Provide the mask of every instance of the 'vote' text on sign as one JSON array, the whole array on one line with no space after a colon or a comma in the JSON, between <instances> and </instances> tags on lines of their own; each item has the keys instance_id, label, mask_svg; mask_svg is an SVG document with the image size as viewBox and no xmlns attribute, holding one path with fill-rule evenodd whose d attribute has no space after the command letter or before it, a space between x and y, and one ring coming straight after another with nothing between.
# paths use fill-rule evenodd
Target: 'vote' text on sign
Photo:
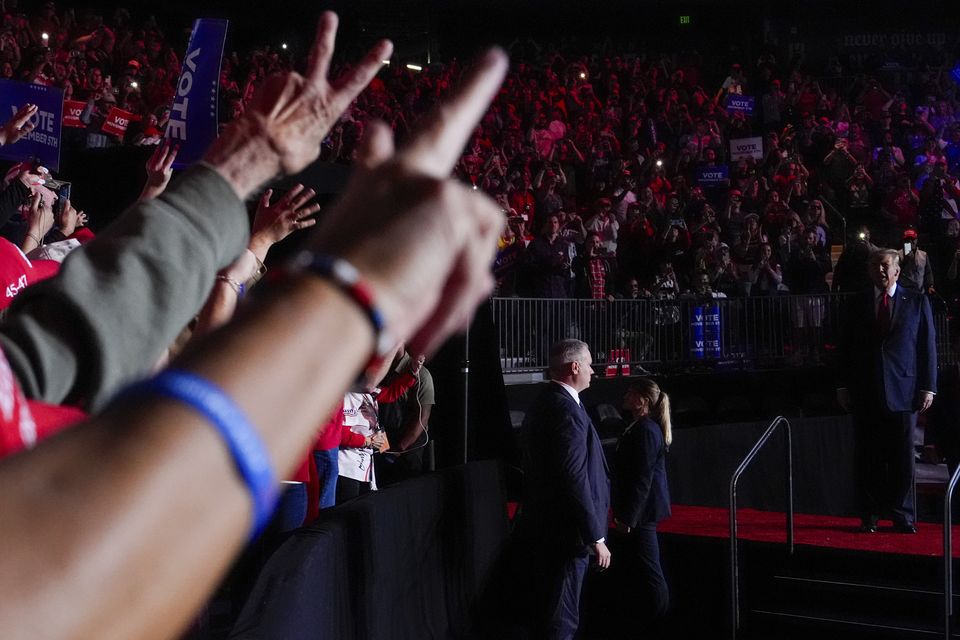
<instances>
[{"instance_id":1,"label":"'vote' text on sign","mask_svg":"<svg viewBox=\"0 0 960 640\"><path fill-rule=\"evenodd\" d=\"M178 141L180 148L174 167L180 169L189 166L200 159L218 135L218 92L221 61L228 23L224 20L199 19L195 21L183 66L177 85L177 89L165 134L167 138Z\"/></svg>"}]
</instances>

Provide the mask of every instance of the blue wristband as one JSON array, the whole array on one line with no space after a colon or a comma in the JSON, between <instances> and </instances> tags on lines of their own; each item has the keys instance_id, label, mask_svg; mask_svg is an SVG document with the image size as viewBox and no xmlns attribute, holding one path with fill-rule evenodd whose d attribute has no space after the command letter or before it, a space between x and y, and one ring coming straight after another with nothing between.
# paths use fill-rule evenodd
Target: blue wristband
<instances>
[{"instance_id":1,"label":"blue wristband","mask_svg":"<svg viewBox=\"0 0 960 640\"><path fill-rule=\"evenodd\" d=\"M254 539L271 520L279 497L279 486L266 448L261 438L244 413L222 389L199 375L181 370L166 370L154 377L132 385L119 394L121 399L134 395L149 395L166 397L186 404L206 418L217 430L224 440L232 458L250 493L253 501L253 523L249 539Z\"/></svg>"}]
</instances>

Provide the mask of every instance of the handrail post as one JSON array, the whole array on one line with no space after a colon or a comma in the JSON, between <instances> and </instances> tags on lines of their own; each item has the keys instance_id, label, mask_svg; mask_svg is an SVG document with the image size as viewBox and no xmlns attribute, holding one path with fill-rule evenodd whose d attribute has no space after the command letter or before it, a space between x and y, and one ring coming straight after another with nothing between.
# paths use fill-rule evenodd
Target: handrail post
<instances>
[{"instance_id":1,"label":"handrail post","mask_svg":"<svg viewBox=\"0 0 960 640\"><path fill-rule=\"evenodd\" d=\"M732 640L736 640L740 625L739 580L738 548L736 515L737 505L736 487L740 477L769 439L779 425L784 424L786 432L786 457L787 527L787 538L789 553L793 554L794 542L792 455L792 440L789 422L784 416L778 416L770 424L734 472L731 478L729 488L729 520L730 538L731 634Z\"/></svg>"},{"instance_id":2,"label":"handrail post","mask_svg":"<svg viewBox=\"0 0 960 640\"><path fill-rule=\"evenodd\" d=\"M792 447L792 440L791 427L788 421L784 419L783 424L785 428L786 446L786 474L785 478L786 496L787 532L788 553L792 556L794 552L794 507L793 484Z\"/></svg>"},{"instance_id":3,"label":"handrail post","mask_svg":"<svg viewBox=\"0 0 960 640\"><path fill-rule=\"evenodd\" d=\"M960 465L954 471L947 486L944 498L943 551L944 549L944 639L950 640L951 634L951 619L953 612L953 572L952 549L952 499L954 491L960 477Z\"/></svg>"},{"instance_id":4,"label":"handrail post","mask_svg":"<svg viewBox=\"0 0 960 640\"><path fill-rule=\"evenodd\" d=\"M730 557L731 603L731 616L732 640L736 640L739 627L739 591L738 558L737 528L736 513L737 508L736 491L736 483L739 473L735 473L730 485L729 525L731 550Z\"/></svg>"}]
</instances>

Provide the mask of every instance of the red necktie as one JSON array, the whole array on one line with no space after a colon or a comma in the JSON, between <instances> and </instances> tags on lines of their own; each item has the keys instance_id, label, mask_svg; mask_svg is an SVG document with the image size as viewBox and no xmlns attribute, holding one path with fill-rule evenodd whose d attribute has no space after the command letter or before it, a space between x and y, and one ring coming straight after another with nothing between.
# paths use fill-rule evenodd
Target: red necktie
<instances>
[{"instance_id":1,"label":"red necktie","mask_svg":"<svg viewBox=\"0 0 960 640\"><path fill-rule=\"evenodd\" d=\"M890 296L885 291L878 306L877 319L878 331L881 336L885 336L888 332L890 328L890 322L891 318L890 313Z\"/></svg>"}]
</instances>

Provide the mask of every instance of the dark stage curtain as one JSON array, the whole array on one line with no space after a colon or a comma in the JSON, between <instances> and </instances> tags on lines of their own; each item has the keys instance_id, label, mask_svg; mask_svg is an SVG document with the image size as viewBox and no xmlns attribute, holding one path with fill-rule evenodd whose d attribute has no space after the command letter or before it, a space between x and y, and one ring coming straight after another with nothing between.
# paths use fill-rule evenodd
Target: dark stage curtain
<instances>
[{"instance_id":1,"label":"dark stage curtain","mask_svg":"<svg viewBox=\"0 0 960 640\"><path fill-rule=\"evenodd\" d=\"M793 429L795 510L804 513L828 515L856 515L853 463L853 429L850 417L822 417L818 418L794 418L789 421ZM683 429L674 432L674 441L668 456L668 473L672 502L678 504L726 507L729 503L729 480L738 465L764 431L769 422L713 425ZM774 435L741 478L738 487L738 506L777 511L784 509L784 436L781 432Z\"/></svg>"},{"instance_id":2,"label":"dark stage curtain","mask_svg":"<svg viewBox=\"0 0 960 640\"><path fill-rule=\"evenodd\" d=\"M365 640L463 638L469 635L471 611L507 536L508 526L500 465L495 462L480 462L450 469L383 489L324 512L315 524L292 535L271 558L262 571L230 637L236 639L310 639Z\"/></svg>"}]
</instances>

